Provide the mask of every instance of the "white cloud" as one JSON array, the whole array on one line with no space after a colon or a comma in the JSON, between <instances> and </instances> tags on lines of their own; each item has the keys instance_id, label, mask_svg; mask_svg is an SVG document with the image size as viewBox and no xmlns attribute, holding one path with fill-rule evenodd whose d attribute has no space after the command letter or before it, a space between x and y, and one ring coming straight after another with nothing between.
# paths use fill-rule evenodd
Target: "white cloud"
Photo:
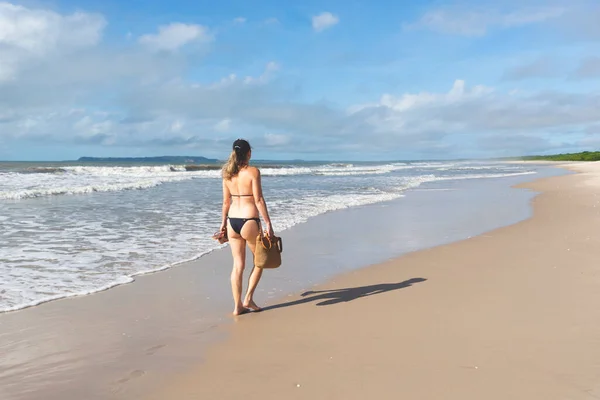
<instances>
[{"instance_id":1,"label":"white cloud","mask_svg":"<svg viewBox=\"0 0 600 400\"><path fill-rule=\"evenodd\" d=\"M335 15L329 12L324 12L320 14L312 17L312 24L313 28L316 32L320 32L333 26L339 23L339 18Z\"/></svg>"},{"instance_id":2,"label":"white cloud","mask_svg":"<svg viewBox=\"0 0 600 400\"><path fill-rule=\"evenodd\" d=\"M244 17L238 17L233 20L233 22L236 24L243 24L248 20Z\"/></svg>"},{"instance_id":3,"label":"white cloud","mask_svg":"<svg viewBox=\"0 0 600 400\"><path fill-rule=\"evenodd\" d=\"M396 96L389 94L382 95L378 103L352 107L349 113L355 113L367 108L382 106L398 112L405 112L412 109L426 107L432 105L449 105L480 97L486 94L492 93L494 89L481 85L476 86L471 89L466 88L465 80L456 80L448 93L435 93L423 92L416 94L407 93L400 96Z\"/></svg>"},{"instance_id":4,"label":"white cloud","mask_svg":"<svg viewBox=\"0 0 600 400\"><path fill-rule=\"evenodd\" d=\"M264 138L266 146L275 147L285 146L291 142L291 137L288 135L283 134L265 133Z\"/></svg>"},{"instance_id":5,"label":"white cloud","mask_svg":"<svg viewBox=\"0 0 600 400\"><path fill-rule=\"evenodd\" d=\"M299 102L282 94L272 82L255 79L252 84L236 77L228 77L225 84L191 84L179 81L131 87L120 100L124 108L118 112L98 112L97 105L76 110L51 103L32 109L3 109L0 133L6 139L28 139L43 143L95 144L101 146L144 146L213 148L220 141L231 140L231 120L253 142L275 149L284 149L291 152L356 151L358 155L368 152L385 156L386 152L402 151L431 156L440 152L440 156L462 155L468 150L470 155L501 155L545 151L551 147L553 134L564 137L565 144L580 140L577 134L600 124L600 93L524 92L505 93L485 86L470 86L458 79L447 92L432 92L383 94L378 102L353 107L346 113L329 106ZM217 140L211 137L214 131L224 132ZM460 141L469 145L457 148L455 144ZM295 143L293 150L288 149L290 143Z\"/></svg>"},{"instance_id":6,"label":"white cloud","mask_svg":"<svg viewBox=\"0 0 600 400\"><path fill-rule=\"evenodd\" d=\"M230 119L223 119L214 125L214 129L219 132L226 132L230 130L230 127L231 123Z\"/></svg>"},{"instance_id":7,"label":"white cloud","mask_svg":"<svg viewBox=\"0 0 600 400\"><path fill-rule=\"evenodd\" d=\"M578 68L575 73L575 77L581 79L595 79L600 78L600 57L590 57L583 60Z\"/></svg>"},{"instance_id":8,"label":"white cloud","mask_svg":"<svg viewBox=\"0 0 600 400\"><path fill-rule=\"evenodd\" d=\"M266 64L264 71L260 76L247 76L241 79L236 74L232 73L209 85L210 88L221 88L233 86L243 83L243 85L261 85L267 83L272 77L274 73L280 69L280 65L275 62L270 62ZM201 86L197 84L191 86L195 88L200 88Z\"/></svg>"},{"instance_id":9,"label":"white cloud","mask_svg":"<svg viewBox=\"0 0 600 400\"><path fill-rule=\"evenodd\" d=\"M513 67L506 70L503 77L506 80L520 80L532 78L549 78L558 76L560 74L561 70L560 62L549 57L540 57L531 62Z\"/></svg>"},{"instance_id":10,"label":"white cloud","mask_svg":"<svg viewBox=\"0 0 600 400\"><path fill-rule=\"evenodd\" d=\"M279 70L280 68L279 64L276 62L272 61L268 63L266 67L266 71L271 72Z\"/></svg>"},{"instance_id":11,"label":"white cloud","mask_svg":"<svg viewBox=\"0 0 600 400\"><path fill-rule=\"evenodd\" d=\"M177 120L173 122L170 129L172 133L180 133L184 126L184 123L178 120Z\"/></svg>"},{"instance_id":12,"label":"white cloud","mask_svg":"<svg viewBox=\"0 0 600 400\"><path fill-rule=\"evenodd\" d=\"M0 43L6 46L21 49L33 53L44 53L58 47L75 48L91 46L97 44L101 38L102 31L106 24L104 18L99 15L78 12L70 15L63 16L52 11L36 9L30 9L25 7L4 2L0 2Z\"/></svg>"},{"instance_id":13,"label":"white cloud","mask_svg":"<svg viewBox=\"0 0 600 400\"><path fill-rule=\"evenodd\" d=\"M248 84L257 83L264 83L268 81L272 77L273 73L274 73L280 69L280 65L275 62L270 62L266 65L264 73L257 77L248 76L244 79L244 83ZM232 77L235 78L235 75ZM231 75L230 78L231 81Z\"/></svg>"},{"instance_id":14,"label":"white cloud","mask_svg":"<svg viewBox=\"0 0 600 400\"><path fill-rule=\"evenodd\" d=\"M598 22L598 15L600 15L600 3L596 0L543 0L549 5L553 3L558 6L564 7L564 11L560 17L552 19L547 25L549 33L555 37L556 33L560 34L561 39L566 39L572 42L584 41L585 42L600 40L600 25ZM560 41L557 41L555 45L560 46ZM524 0L528 2L534 0Z\"/></svg>"},{"instance_id":15,"label":"white cloud","mask_svg":"<svg viewBox=\"0 0 600 400\"><path fill-rule=\"evenodd\" d=\"M5 2L0 2L0 82L9 79L13 79L23 65L32 63L45 56L56 54L63 54L94 46L101 40L103 30L106 24L105 20L101 15L80 12L64 16L52 11L29 8Z\"/></svg>"},{"instance_id":16,"label":"white cloud","mask_svg":"<svg viewBox=\"0 0 600 400\"><path fill-rule=\"evenodd\" d=\"M576 139L584 127L600 123L600 93L581 93L539 92L509 94L481 86L470 87L458 79L448 93L432 93L404 94L400 96L383 95L378 103L352 108L348 117L355 125L354 131L370 132L366 146L385 148L401 141L403 148L424 148L432 143L442 145L456 142L460 137L462 142L473 146L473 152L503 154L519 154L518 147L523 151L544 151L554 137L561 137L567 143Z\"/></svg>"},{"instance_id":17,"label":"white cloud","mask_svg":"<svg viewBox=\"0 0 600 400\"><path fill-rule=\"evenodd\" d=\"M174 51L190 43L195 42L205 43L213 40L212 36L209 32L208 28L200 25L177 23L173 23L168 25L160 26L157 34L150 34L144 35L139 38L139 42L151 49L159 51L161 50Z\"/></svg>"},{"instance_id":18,"label":"white cloud","mask_svg":"<svg viewBox=\"0 0 600 400\"><path fill-rule=\"evenodd\" d=\"M499 18L499 25L506 27L518 26L536 23L545 21L557 18L561 16L566 12L565 8L559 7L548 7L544 8L523 9L508 13Z\"/></svg>"},{"instance_id":19,"label":"white cloud","mask_svg":"<svg viewBox=\"0 0 600 400\"><path fill-rule=\"evenodd\" d=\"M501 29L537 23L557 18L565 13L565 9L560 7L545 7L543 8L531 8L521 9L510 12L501 12L497 10L489 9L441 8L432 10L424 14L420 20L412 24L405 25L405 29L426 29L441 33L466 36L483 36L491 29Z\"/></svg>"}]
</instances>

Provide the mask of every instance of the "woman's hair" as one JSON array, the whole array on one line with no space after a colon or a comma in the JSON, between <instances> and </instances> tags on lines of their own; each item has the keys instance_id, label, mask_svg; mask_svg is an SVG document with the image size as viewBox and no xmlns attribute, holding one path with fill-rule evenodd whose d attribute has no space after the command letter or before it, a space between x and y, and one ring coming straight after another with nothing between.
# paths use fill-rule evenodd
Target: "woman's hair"
<instances>
[{"instance_id":1,"label":"woman's hair","mask_svg":"<svg viewBox=\"0 0 600 400\"><path fill-rule=\"evenodd\" d=\"M233 148L228 160L225 164L222 169L222 174L224 179L228 180L237 175L243 166L247 165L248 161L248 157L251 150L251 147L247 140L241 139L237 139L233 144Z\"/></svg>"}]
</instances>

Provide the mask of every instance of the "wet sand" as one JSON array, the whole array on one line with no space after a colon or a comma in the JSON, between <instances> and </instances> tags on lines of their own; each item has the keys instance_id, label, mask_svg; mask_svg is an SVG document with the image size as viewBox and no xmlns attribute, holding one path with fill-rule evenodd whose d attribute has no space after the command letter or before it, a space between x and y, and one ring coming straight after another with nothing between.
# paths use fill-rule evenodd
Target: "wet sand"
<instances>
[{"instance_id":1,"label":"wet sand","mask_svg":"<svg viewBox=\"0 0 600 400\"><path fill-rule=\"evenodd\" d=\"M462 241L412 253L374 266L347 273L282 302L273 303L264 312L241 316L231 328L231 337L210 349L203 363L171 380L145 399L363 399L369 397L388 399L592 399L600 396L600 163L567 165L580 174L546 178L522 186L542 193L533 200L533 218Z\"/></svg>"}]
</instances>

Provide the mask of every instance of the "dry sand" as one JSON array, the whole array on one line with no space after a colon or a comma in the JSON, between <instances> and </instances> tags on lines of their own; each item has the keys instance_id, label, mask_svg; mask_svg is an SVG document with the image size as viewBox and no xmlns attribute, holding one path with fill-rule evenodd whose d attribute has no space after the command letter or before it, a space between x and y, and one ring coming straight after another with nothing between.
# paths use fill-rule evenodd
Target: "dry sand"
<instances>
[{"instance_id":1,"label":"dry sand","mask_svg":"<svg viewBox=\"0 0 600 400\"><path fill-rule=\"evenodd\" d=\"M349 273L260 313L242 316L233 327L231 339L212 347L205 362L171 381L147 399L364 399L368 397L384 399L528 399L600 399L600 163L567 165L582 173L540 180L523 186L541 192L534 200L534 216L527 220L471 239L410 254L388 262Z\"/></svg>"}]
</instances>

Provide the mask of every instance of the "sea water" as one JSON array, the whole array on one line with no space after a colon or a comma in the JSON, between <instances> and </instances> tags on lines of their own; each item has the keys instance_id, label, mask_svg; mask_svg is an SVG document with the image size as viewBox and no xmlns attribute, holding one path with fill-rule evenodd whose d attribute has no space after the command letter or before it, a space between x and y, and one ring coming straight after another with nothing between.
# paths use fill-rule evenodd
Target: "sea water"
<instances>
[{"instance_id":1,"label":"sea water","mask_svg":"<svg viewBox=\"0 0 600 400\"><path fill-rule=\"evenodd\" d=\"M222 246L210 238L220 226L222 195L219 165L206 165L192 170L183 165L71 163L0 163L0 275L0 312L15 310L55 299L92 293L130 282L134 276L172 267L180 263L198 258ZM280 232L318 215L340 209L388 201L402 197L409 191L430 182L503 178L537 173L534 165L485 161L462 161L456 162L322 163L311 162L259 164L263 178L263 189L275 231Z\"/></svg>"}]
</instances>

